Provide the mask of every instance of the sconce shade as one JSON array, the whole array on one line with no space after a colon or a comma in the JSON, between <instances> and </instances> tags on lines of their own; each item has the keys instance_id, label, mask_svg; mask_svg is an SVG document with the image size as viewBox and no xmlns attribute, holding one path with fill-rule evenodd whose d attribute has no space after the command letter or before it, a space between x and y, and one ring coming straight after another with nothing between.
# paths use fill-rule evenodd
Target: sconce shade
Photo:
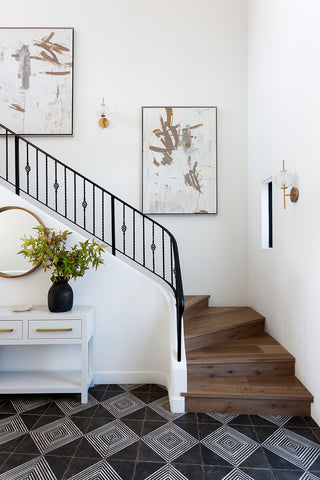
<instances>
[{"instance_id":1,"label":"sconce shade","mask_svg":"<svg viewBox=\"0 0 320 480\"><path fill-rule=\"evenodd\" d=\"M104 96L102 99L102 103L99 106L99 112L100 116L99 123L100 127L104 129L105 128L109 125L109 121L106 117L106 113L107 107L104 100Z\"/></svg>"},{"instance_id":2,"label":"sconce shade","mask_svg":"<svg viewBox=\"0 0 320 480\"><path fill-rule=\"evenodd\" d=\"M277 187L280 188L288 187L293 185L294 181L294 176L290 171L284 170L283 169L275 178L275 182Z\"/></svg>"},{"instance_id":3,"label":"sconce shade","mask_svg":"<svg viewBox=\"0 0 320 480\"><path fill-rule=\"evenodd\" d=\"M105 103L101 103L99 106L99 114L101 115L105 115L106 113L107 108Z\"/></svg>"},{"instance_id":4,"label":"sconce shade","mask_svg":"<svg viewBox=\"0 0 320 480\"><path fill-rule=\"evenodd\" d=\"M295 183L295 177L291 172L286 170L285 168L284 161L283 162L283 167L279 174L275 176L275 183L277 187L283 190L284 209L286 209L286 197L289 197L292 203L298 202L297 201L299 197L299 191L297 188L293 187L294 181ZM291 190L289 194L286 193L287 188L292 186Z\"/></svg>"}]
</instances>

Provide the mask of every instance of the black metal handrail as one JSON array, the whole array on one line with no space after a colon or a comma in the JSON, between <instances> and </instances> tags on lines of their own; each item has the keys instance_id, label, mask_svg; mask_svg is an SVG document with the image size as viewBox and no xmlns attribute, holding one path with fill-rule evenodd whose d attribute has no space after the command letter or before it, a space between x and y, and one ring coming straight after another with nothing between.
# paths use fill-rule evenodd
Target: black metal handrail
<instances>
[{"instance_id":1,"label":"black metal handrail","mask_svg":"<svg viewBox=\"0 0 320 480\"><path fill-rule=\"evenodd\" d=\"M184 307L184 297L178 249L175 237L163 226L124 201L103 188L2 124L0 124L0 144L0 178L13 186L17 195L22 192L74 224L111 247L112 254L120 253L154 274L170 286L174 293L176 300L177 334L177 360L181 362L182 326L182 318ZM13 156L15 161L10 161ZM105 215L108 210L110 215Z\"/></svg>"}]
</instances>

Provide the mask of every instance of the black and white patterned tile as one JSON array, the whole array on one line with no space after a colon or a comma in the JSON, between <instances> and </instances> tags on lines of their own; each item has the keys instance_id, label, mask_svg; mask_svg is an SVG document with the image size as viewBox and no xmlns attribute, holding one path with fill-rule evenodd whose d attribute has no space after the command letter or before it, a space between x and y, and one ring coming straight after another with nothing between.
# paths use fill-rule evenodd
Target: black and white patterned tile
<instances>
[{"instance_id":1,"label":"black and white patterned tile","mask_svg":"<svg viewBox=\"0 0 320 480\"><path fill-rule=\"evenodd\" d=\"M88 403L81 405L79 395L33 396L17 396L7 397L0 401L0 480L320 480L320 428L311 418L283 416L201 413L171 414L167 393L161 385L98 385L90 389Z\"/></svg>"},{"instance_id":2,"label":"black and white patterned tile","mask_svg":"<svg viewBox=\"0 0 320 480\"><path fill-rule=\"evenodd\" d=\"M147 477L146 476L146 480L166 480L170 479L175 480L188 480L183 474L172 465L170 464L166 464L158 470L153 473Z\"/></svg>"},{"instance_id":3,"label":"black and white patterned tile","mask_svg":"<svg viewBox=\"0 0 320 480\"><path fill-rule=\"evenodd\" d=\"M40 480L58 480L44 457L38 457L15 467L7 472L0 475L0 480L24 480L29 479Z\"/></svg>"},{"instance_id":4,"label":"black and white patterned tile","mask_svg":"<svg viewBox=\"0 0 320 480\"><path fill-rule=\"evenodd\" d=\"M137 397L130 393L131 392L126 392L113 397L101 403L102 406L111 413L117 418L121 418L130 414L146 406L146 404Z\"/></svg>"},{"instance_id":5,"label":"black and white patterned tile","mask_svg":"<svg viewBox=\"0 0 320 480\"><path fill-rule=\"evenodd\" d=\"M38 396L34 397L30 397L24 398L26 397L12 399L11 402L12 406L13 406L17 413L24 413L35 409L43 406L47 406L51 403L52 399L51 397L47 396L45 397Z\"/></svg>"},{"instance_id":6,"label":"black and white patterned tile","mask_svg":"<svg viewBox=\"0 0 320 480\"><path fill-rule=\"evenodd\" d=\"M80 401L76 399L68 397L61 399L55 401L55 403L65 415L73 415L77 414L97 405L99 403L97 399L91 395L89 393L88 398L88 402L83 404L78 402Z\"/></svg>"},{"instance_id":7,"label":"black and white patterned tile","mask_svg":"<svg viewBox=\"0 0 320 480\"><path fill-rule=\"evenodd\" d=\"M57 449L69 443L82 437L82 433L78 427L67 417L57 420L53 422L38 428L30 432L31 437L41 453L47 453Z\"/></svg>"},{"instance_id":8,"label":"black and white patterned tile","mask_svg":"<svg viewBox=\"0 0 320 480\"><path fill-rule=\"evenodd\" d=\"M150 403L149 404L149 408L150 408L161 416L168 421L177 419L184 415L184 413L172 413L170 410L169 398L167 394L166 396L160 398Z\"/></svg>"},{"instance_id":9,"label":"black and white patterned tile","mask_svg":"<svg viewBox=\"0 0 320 480\"><path fill-rule=\"evenodd\" d=\"M266 420L271 423L275 424L279 426L283 426L293 417L289 416L284 416L278 415L274 416L268 415L260 415L261 418Z\"/></svg>"},{"instance_id":10,"label":"black and white patterned tile","mask_svg":"<svg viewBox=\"0 0 320 480\"><path fill-rule=\"evenodd\" d=\"M169 422L165 424L141 438L143 442L144 442L162 458L166 461L170 462L176 459L189 450L198 443L198 440L174 423Z\"/></svg>"},{"instance_id":11,"label":"black and white patterned tile","mask_svg":"<svg viewBox=\"0 0 320 480\"><path fill-rule=\"evenodd\" d=\"M15 416L10 416L0 421L0 444L4 444L23 435L28 432L28 430L25 424L19 415L13 415Z\"/></svg>"},{"instance_id":12,"label":"black and white patterned tile","mask_svg":"<svg viewBox=\"0 0 320 480\"><path fill-rule=\"evenodd\" d=\"M210 413L205 414L216 420L220 423L225 424L227 424L239 416L238 414L228 414Z\"/></svg>"},{"instance_id":13,"label":"black and white patterned tile","mask_svg":"<svg viewBox=\"0 0 320 480\"><path fill-rule=\"evenodd\" d=\"M100 479L107 480L123 480L107 461L103 460L87 468L68 478L68 480L96 480Z\"/></svg>"},{"instance_id":14,"label":"black and white patterned tile","mask_svg":"<svg viewBox=\"0 0 320 480\"><path fill-rule=\"evenodd\" d=\"M203 439L200 442L219 456L226 460L230 464L234 466L240 465L259 448L259 444L252 439L231 427L226 425L224 425L213 432Z\"/></svg>"},{"instance_id":15,"label":"black and white patterned tile","mask_svg":"<svg viewBox=\"0 0 320 480\"><path fill-rule=\"evenodd\" d=\"M95 450L103 457L108 457L131 445L139 440L139 436L125 424L119 420L115 420L92 431L86 434L86 438Z\"/></svg>"},{"instance_id":16,"label":"black and white patterned tile","mask_svg":"<svg viewBox=\"0 0 320 480\"><path fill-rule=\"evenodd\" d=\"M308 470L315 461L320 455L320 445L312 441L307 438L288 430L284 428L280 428L263 442L262 446L280 457L302 469Z\"/></svg>"}]
</instances>

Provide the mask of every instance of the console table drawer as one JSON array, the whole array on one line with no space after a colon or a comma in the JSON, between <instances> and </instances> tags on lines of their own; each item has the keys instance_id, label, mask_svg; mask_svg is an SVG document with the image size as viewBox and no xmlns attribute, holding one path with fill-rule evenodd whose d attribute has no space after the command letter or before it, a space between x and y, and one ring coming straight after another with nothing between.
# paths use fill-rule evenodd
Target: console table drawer
<instances>
[{"instance_id":1,"label":"console table drawer","mask_svg":"<svg viewBox=\"0 0 320 480\"><path fill-rule=\"evenodd\" d=\"M22 326L23 322L21 321L13 321L7 320L9 321L1 321L0 324L0 340L22 339L22 330L23 332Z\"/></svg>"},{"instance_id":2,"label":"console table drawer","mask_svg":"<svg viewBox=\"0 0 320 480\"><path fill-rule=\"evenodd\" d=\"M72 339L78 339L82 337L81 319L77 320L42 320L29 320L29 339Z\"/></svg>"}]
</instances>

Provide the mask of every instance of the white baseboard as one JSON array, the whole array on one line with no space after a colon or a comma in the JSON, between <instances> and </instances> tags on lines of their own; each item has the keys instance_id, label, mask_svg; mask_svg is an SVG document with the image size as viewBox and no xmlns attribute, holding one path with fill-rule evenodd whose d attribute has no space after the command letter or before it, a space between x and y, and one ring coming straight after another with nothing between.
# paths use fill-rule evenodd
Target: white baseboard
<instances>
[{"instance_id":1,"label":"white baseboard","mask_svg":"<svg viewBox=\"0 0 320 480\"><path fill-rule=\"evenodd\" d=\"M311 405L311 415L315 422L319 425L320 425L320 403L315 401Z\"/></svg>"},{"instance_id":2,"label":"white baseboard","mask_svg":"<svg viewBox=\"0 0 320 480\"><path fill-rule=\"evenodd\" d=\"M185 397L179 396L181 397L169 397L170 403L171 412L174 413L185 413Z\"/></svg>"},{"instance_id":3,"label":"white baseboard","mask_svg":"<svg viewBox=\"0 0 320 480\"><path fill-rule=\"evenodd\" d=\"M105 371L98 371L94 373L94 384L132 384L151 383L155 383L167 387L167 376L163 372L151 371L134 371L136 372L128 371L116 371L111 372Z\"/></svg>"}]
</instances>

